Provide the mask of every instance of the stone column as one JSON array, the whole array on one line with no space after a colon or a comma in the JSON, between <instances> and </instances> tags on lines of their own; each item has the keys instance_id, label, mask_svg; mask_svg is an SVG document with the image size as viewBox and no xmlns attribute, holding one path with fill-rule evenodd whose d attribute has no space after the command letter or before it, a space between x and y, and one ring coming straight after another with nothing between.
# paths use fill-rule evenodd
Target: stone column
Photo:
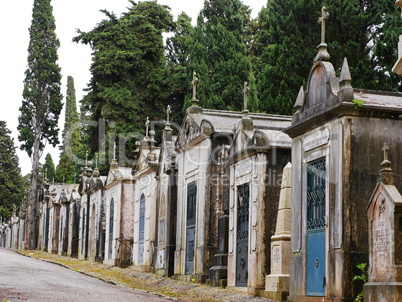
<instances>
[{"instance_id":1,"label":"stone column","mask_svg":"<svg viewBox=\"0 0 402 302\"><path fill-rule=\"evenodd\" d=\"M280 301L285 301L289 293L289 269L291 254L291 174L291 163L288 163L284 168L278 209L276 229L274 236L271 237L271 274L266 276L265 291L260 295Z\"/></svg>"}]
</instances>

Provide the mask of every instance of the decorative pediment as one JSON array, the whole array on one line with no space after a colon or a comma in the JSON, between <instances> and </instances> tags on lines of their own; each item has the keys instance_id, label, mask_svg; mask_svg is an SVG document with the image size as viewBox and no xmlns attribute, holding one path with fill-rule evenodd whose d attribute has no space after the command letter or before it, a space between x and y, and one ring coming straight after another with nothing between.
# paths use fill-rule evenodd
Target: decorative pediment
<instances>
[{"instance_id":1,"label":"decorative pediment","mask_svg":"<svg viewBox=\"0 0 402 302\"><path fill-rule=\"evenodd\" d=\"M124 177L123 176L119 170L110 169L107 177L106 184L107 185L111 183L115 180L123 180Z\"/></svg>"},{"instance_id":2,"label":"decorative pediment","mask_svg":"<svg viewBox=\"0 0 402 302\"><path fill-rule=\"evenodd\" d=\"M187 116L179 132L179 134L176 143L176 147L179 148L184 146L196 138L202 133L201 128L196 122L193 118L192 116L188 115ZM203 126L207 129L212 126L205 123Z\"/></svg>"},{"instance_id":3,"label":"decorative pediment","mask_svg":"<svg viewBox=\"0 0 402 302\"><path fill-rule=\"evenodd\" d=\"M308 79L307 88L306 94L304 102L303 111L304 111L326 101L333 97L337 97L336 96L339 90L339 79L336 77L334 68L332 64L329 62L318 61L313 67L311 71Z\"/></svg>"},{"instance_id":4,"label":"decorative pediment","mask_svg":"<svg viewBox=\"0 0 402 302\"><path fill-rule=\"evenodd\" d=\"M256 130L253 137L253 142L254 146L259 148L259 149L263 148L264 149L269 149L270 147L270 141L268 137L262 131Z\"/></svg>"}]
</instances>

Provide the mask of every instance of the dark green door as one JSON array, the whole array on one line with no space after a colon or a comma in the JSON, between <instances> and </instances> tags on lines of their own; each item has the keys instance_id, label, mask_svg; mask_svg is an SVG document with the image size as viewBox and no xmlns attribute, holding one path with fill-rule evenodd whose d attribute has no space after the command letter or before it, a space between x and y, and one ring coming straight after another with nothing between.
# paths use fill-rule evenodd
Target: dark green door
<instances>
[{"instance_id":1,"label":"dark green door","mask_svg":"<svg viewBox=\"0 0 402 302\"><path fill-rule=\"evenodd\" d=\"M249 220L249 184L247 183L237 187L237 225L236 248L236 281L235 285L238 287L246 287L248 279L248 262Z\"/></svg>"},{"instance_id":2,"label":"dark green door","mask_svg":"<svg viewBox=\"0 0 402 302\"><path fill-rule=\"evenodd\" d=\"M194 264L195 242L196 216L196 196L197 190L196 183L194 182L188 185L187 190L187 209L186 232L186 249L185 270L185 274L194 274Z\"/></svg>"}]
</instances>

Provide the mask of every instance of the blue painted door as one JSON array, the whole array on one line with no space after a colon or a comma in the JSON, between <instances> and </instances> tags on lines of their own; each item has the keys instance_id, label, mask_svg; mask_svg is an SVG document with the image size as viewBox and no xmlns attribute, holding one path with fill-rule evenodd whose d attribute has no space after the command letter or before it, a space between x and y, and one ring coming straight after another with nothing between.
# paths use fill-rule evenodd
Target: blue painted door
<instances>
[{"instance_id":1,"label":"blue painted door","mask_svg":"<svg viewBox=\"0 0 402 302\"><path fill-rule=\"evenodd\" d=\"M306 288L306 294L309 296L325 296L326 278L326 272L325 268L326 264L326 247L325 225L326 191L325 180L326 162L324 158L308 163L307 168L307 250L306 269L307 273Z\"/></svg>"},{"instance_id":2,"label":"blue painted door","mask_svg":"<svg viewBox=\"0 0 402 302\"><path fill-rule=\"evenodd\" d=\"M193 274L194 270L194 264L195 242L196 215L196 194L197 190L196 183L194 182L188 185L187 190L187 208L186 231L186 249L185 270L185 274Z\"/></svg>"}]
</instances>

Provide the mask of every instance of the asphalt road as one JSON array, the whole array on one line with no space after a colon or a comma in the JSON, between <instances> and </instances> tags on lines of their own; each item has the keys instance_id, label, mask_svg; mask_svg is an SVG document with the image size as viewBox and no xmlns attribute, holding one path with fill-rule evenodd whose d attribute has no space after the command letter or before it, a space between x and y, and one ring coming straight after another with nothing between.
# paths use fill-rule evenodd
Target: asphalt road
<instances>
[{"instance_id":1,"label":"asphalt road","mask_svg":"<svg viewBox=\"0 0 402 302\"><path fill-rule=\"evenodd\" d=\"M2 302L7 299L11 302L18 301L43 302L47 301L64 302L82 301L87 302L133 301L137 302L170 301L150 294L140 292L121 286L113 285L54 264L21 255L6 249L0 248L0 302Z\"/></svg>"}]
</instances>

